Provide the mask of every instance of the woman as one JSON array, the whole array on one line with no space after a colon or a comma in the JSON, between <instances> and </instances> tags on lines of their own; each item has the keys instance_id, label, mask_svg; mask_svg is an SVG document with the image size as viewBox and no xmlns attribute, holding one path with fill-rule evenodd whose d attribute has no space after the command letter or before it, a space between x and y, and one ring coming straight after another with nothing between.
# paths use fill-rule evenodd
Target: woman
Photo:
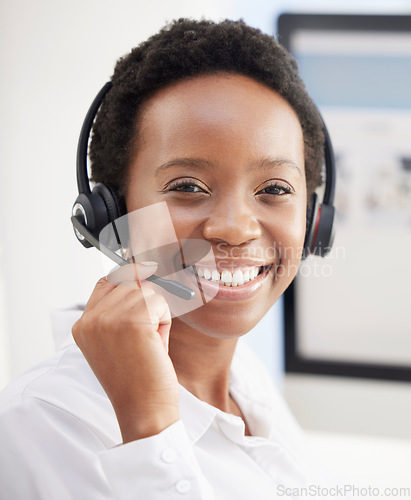
<instances>
[{"instance_id":1,"label":"woman","mask_svg":"<svg viewBox=\"0 0 411 500\"><path fill-rule=\"evenodd\" d=\"M117 62L110 89L94 124L90 152L93 180L107 184L123 197L129 214L165 200L178 240L205 240L213 251L215 263L206 262L193 268L205 295L212 297L205 305L171 318L170 306L156 286L144 280L157 270L156 264L139 262L118 270L98 282L84 310L69 312L59 320L58 328L72 333L76 345L68 339L56 355L18 379L3 393L1 406L2 460L2 498L132 498L249 499L282 497L291 488L325 480L315 465L298 428L261 365L244 346L237 345L237 339L252 329L291 283L298 267L305 239L307 203L320 180L323 145L321 121L299 77L294 59L270 37L237 21L218 23L177 20Z\"/></svg>"}]
</instances>

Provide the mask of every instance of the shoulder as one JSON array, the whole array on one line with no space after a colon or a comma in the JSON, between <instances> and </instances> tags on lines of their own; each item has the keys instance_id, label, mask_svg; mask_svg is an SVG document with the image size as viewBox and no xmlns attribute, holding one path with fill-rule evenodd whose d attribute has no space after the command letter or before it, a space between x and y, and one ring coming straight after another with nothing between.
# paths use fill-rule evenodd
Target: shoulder
<instances>
[{"instance_id":1,"label":"shoulder","mask_svg":"<svg viewBox=\"0 0 411 500\"><path fill-rule=\"evenodd\" d=\"M0 463L0 482L2 486L0 497L9 499L42 498L50 491L54 498L77 498L79 491L84 493L84 498L104 498L111 498L105 478L98 464L97 455L122 442L114 414L94 376L87 367L81 353L75 345L60 351L34 366L11 382L0 395Z\"/></svg>"},{"instance_id":2,"label":"shoulder","mask_svg":"<svg viewBox=\"0 0 411 500\"><path fill-rule=\"evenodd\" d=\"M72 422L74 426L83 427L91 431L100 439L109 445L117 444L120 437L114 411L104 391L77 346L72 344L32 367L11 382L0 394L0 427L7 422L18 421L32 428L32 432L37 432L44 426L53 427L53 421L56 425L63 421Z\"/></svg>"}]
</instances>

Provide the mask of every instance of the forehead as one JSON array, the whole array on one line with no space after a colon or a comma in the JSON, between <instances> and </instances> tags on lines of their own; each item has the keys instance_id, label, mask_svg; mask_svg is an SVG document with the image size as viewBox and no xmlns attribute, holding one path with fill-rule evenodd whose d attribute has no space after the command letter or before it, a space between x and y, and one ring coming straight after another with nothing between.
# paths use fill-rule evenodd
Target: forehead
<instances>
[{"instance_id":1,"label":"forehead","mask_svg":"<svg viewBox=\"0 0 411 500\"><path fill-rule=\"evenodd\" d=\"M288 102L272 89L248 77L235 74L221 73L187 79L177 82L158 91L145 102L139 114L137 139L130 166L132 175L152 173L156 167L177 158L198 158L219 166L221 172L226 172L230 169L234 169L238 175L246 175L251 165L273 160L284 160L298 165L301 172L304 172L304 145L302 129L298 117Z\"/></svg>"},{"instance_id":2,"label":"forehead","mask_svg":"<svg viewBox=\"0 0 411 500\"><path fill-rule=\"evenodd\" d=\"M185 79L169 85L159 90L144 103L140 111L139 128L140 134L153 133L155 127L164 128L171 123L184 122L192 127L194 121L205 126L223 126L227 131L227 125L233 127L239 122L251 129L254 125L271 127L276 121L291 124L302 134L300 122L294 110L285 99L272 89L247 76L228 73L217 74L205 75Z\"/></svg>"}]
</instances>

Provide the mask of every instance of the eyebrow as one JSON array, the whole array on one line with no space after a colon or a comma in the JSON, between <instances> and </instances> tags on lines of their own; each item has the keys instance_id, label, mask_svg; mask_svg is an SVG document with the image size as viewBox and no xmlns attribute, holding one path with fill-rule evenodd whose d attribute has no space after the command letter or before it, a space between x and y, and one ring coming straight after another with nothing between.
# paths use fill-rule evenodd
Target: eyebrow
<instances>
[{"instance_id":1,"label":"eyebrow","mask_svg":"<svg viewBox=\"0 0 411 500\"><path fill-rule=\"evenodd\" d=\"M185 166L202 169L210 169L215 167L215 164L206 160L198 158L177 158L166 162L158 167L155 171L155 176L159 175L163 171L175 166Z\"/></svg>"},{"instance_id":2,"label":"eyebrow","mask_svg":"<svg viewBox=\"0 0 411 500\"><path fill-rule=\"evenodd\" d=\"M277 168L281 166L289 166L297 170L302 177L303 173L300 166L294 162L285 158L279 158L265 158L261 161L254 163L254 168L260 168L264 170L269 170L273 168Z\"/></svg>"},{"instance_id":3,"label":"eyebrow","mask_svg":"<svg viewBox=\"0 0 411 500\"><path fill-rule=\"evenodd\" d=\"M155 171L155 176L168 169L175 166L186 166L198 169L211 169L216 168L216 164L200 158L175 158L160 165ZM251 170L255 170L259 169L266 170L283 166L289 166L297 170L300 175L303 176L302 170L299 165L292 161L284 158L272 158L268 157L252 163Z\"/></svg>"}]
</instances>

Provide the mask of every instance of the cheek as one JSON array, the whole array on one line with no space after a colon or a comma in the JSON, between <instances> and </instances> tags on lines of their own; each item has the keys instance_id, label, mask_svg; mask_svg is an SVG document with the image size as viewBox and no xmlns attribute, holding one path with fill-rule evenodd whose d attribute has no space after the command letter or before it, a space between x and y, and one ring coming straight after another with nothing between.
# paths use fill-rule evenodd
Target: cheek
<instances>
[{"instance_id":1,"label":"cheek","mask_svg":"<svg viewBox=\"0 0 411 500\"><path fill-rule=\"evenodd\" d=\"M289 265L298 266L301 259L306 231L306 205L302 203L297 205L291 210L284 212L273 220L271 227L271 232L274 245L278 249L282 265L285 266Z\"/></svg>"},{"instance_id":2,"label":"cheek","mask_svg":"<svg viewBox=\"0 0 411 500\"><path fill-rule=\"evenodd\" d=\"M191 207L189 209L183 205L179 206L168 202L168 208L178 240L181 239L193 237L202 238L200 227L204 220L204 211Z\"/></svg>"}]
</instances>

